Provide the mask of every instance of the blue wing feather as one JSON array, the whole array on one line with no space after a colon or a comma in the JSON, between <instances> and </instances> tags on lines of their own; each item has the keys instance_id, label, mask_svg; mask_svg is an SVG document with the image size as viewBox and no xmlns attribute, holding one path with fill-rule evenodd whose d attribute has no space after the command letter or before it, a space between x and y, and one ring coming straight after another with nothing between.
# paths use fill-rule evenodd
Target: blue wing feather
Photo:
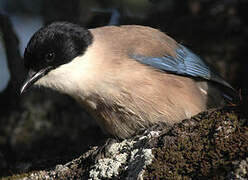
<instances>
[{"instance_id":1,"label":"blue wing feather","mask_svg":"<svg viewBox=\"0 0 248 180\"><path fill-rule=\"evenodd\" d=\"M179 48L175 50L176 52L176 57L171 57L173 56L166 55L162 57L149 57L141 55L132 55L132 59L133 58L141 63L152 66L152 67L169 72L181 75L196 77L197 77L212 81L219 83L230 88L233 88L216 73L212 70L210 68L203 60L191 51L182 45L179 45Z\"/></svg>"}]
</instances>

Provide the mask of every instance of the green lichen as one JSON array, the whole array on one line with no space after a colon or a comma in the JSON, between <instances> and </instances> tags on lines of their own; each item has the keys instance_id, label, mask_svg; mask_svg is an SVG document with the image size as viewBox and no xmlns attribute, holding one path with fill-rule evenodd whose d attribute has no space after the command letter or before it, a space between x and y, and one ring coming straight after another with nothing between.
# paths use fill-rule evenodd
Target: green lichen
<instances>
[{"instance_id":1,"label":"green lichen","mask_svg":"<svg viewBox=\"0 0 248 180\"><path fill-rule=\"evenodd\" d=\"M153 152L155 158L152 164L148 166L145 174L144 175L144 179L187 179L196 178L207 179L211 178L218 179L224 179L233 167L233 161L245 158L248 154L248 133L247 118L241 114L238 107L231 107L209 112L204 112L192 118L174 126L172 130L160 137L159 143L159 147L154 149Z\"/></svg>"}]
</instances>

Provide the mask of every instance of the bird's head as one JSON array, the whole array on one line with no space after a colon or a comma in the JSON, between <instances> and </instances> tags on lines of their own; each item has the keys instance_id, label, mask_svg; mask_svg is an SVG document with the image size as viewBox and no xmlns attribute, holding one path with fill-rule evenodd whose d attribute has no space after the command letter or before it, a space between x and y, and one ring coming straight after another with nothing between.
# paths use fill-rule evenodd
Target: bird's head
<instances>
[{"instance_id":1,"label":"bird's head","mask_svg":"<svg viewBox=\"0 0 248 180\"><path fill-rule=\"evenodd\" d=\"M87 48L92 42L92 36L90 32L82 27L81 26L65 22L57 22L46 26L37 31L32 37L29 42L25 50L24 55L24 64L27 71L27 77L21 89L21 93L22 93L34 84L41 85L49 84L52 81L57 81L56 76L66 73L62 71L59 73L58 69L63 66L69 63L74 59L84 54Z\"/></svg>"}]
</instances>

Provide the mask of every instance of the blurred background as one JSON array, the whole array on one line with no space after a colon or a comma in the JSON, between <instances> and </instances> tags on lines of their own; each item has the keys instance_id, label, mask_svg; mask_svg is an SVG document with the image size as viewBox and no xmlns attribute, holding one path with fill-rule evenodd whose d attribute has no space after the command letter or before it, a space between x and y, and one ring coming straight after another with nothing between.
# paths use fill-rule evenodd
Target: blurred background
<instances>
[{"instance_id":1,"label":"blurred background","mask_svg":"<svg viewBox=\"0 0 248 180\"><path fill-rule=\"evenodd\" d=\"M247 55L248 25L248 0L189 0L185 1L177 0L76 0L69 1L53 0L0 0L0 7L0 133L0 177L38 169L46 169L60 163L65 163L77 157L91 147L103 142L104 136L94 122L70 97L47 90L43 91L37 90L30 91L21 97L19 93L19 87L24 78L25 72L22 59L25 47L32 34L44 25L54 21L68 21L80 24L88 28L92 28L107 25L137 24L150 26L159 29L194 51L210 64L229 82L244 95L247 94L248 84L248 77L247 73L248 67Z\"/></svg>"}]
</instances>

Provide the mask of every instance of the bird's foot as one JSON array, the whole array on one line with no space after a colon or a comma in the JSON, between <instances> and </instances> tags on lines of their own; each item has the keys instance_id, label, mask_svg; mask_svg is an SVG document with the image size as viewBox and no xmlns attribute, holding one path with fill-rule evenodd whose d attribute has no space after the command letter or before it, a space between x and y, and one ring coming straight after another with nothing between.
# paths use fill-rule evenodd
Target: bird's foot
<instances>
[{"instance_id":1,"label":"bird's foot","mask_svg":"<svg viewBox=\"0 0 248 180\"><path fill-rule=\"evenodd\" d=\"M91 154L92 159L96 162L100 159L101 159L105 158L110 157L111 153L110 155L109 150L112 145L113 144L118 142L119 141L113 138L108 138L105 143L101 146L97 147L99 148Z\"/></svg>"}]
</instances>

